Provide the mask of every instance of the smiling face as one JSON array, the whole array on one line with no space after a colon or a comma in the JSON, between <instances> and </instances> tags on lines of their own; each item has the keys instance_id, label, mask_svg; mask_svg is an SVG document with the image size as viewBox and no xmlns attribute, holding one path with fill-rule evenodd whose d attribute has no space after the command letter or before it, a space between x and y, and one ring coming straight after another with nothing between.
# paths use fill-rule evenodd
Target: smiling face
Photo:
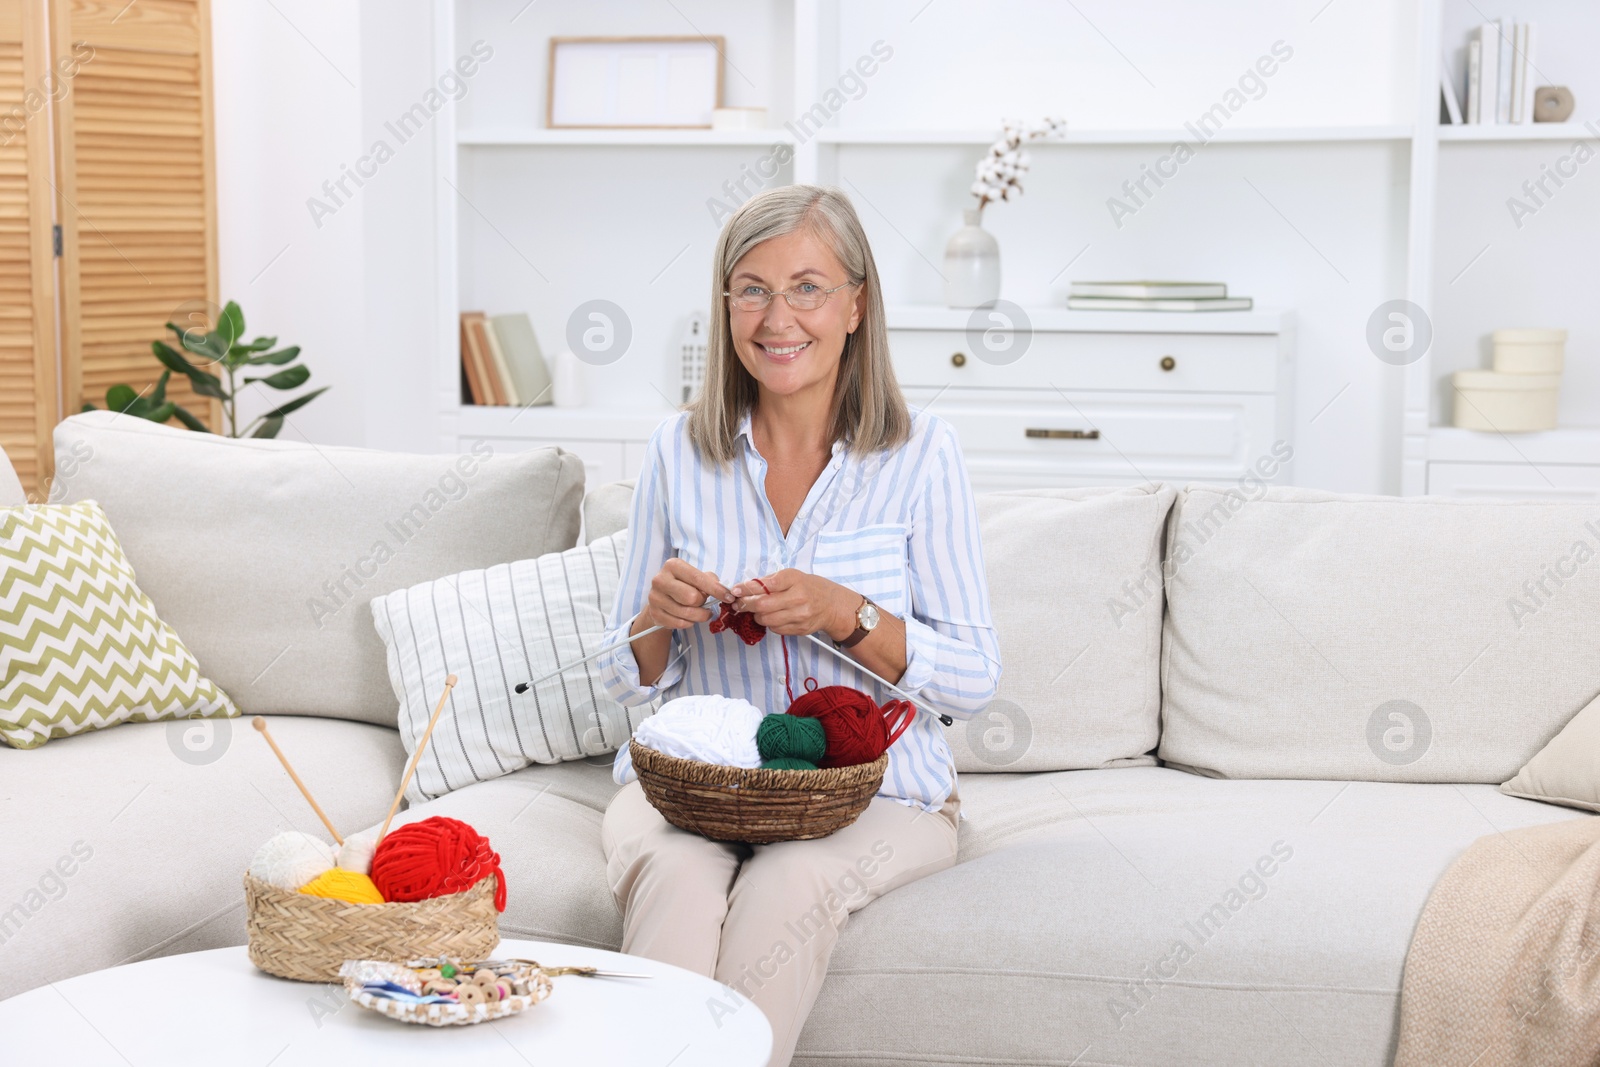
<instances>
[{"instance_id":1,"label":"smiling face","mask_svg":"<svg viewBox=\"0 0 1600 1067\"><path fill-rule=\"evenodd\" d=\"M729 305L730 336L739 359L763 392L789 396L811 390L831 396L847 336L859 325L865 306L864 286L847 286L833 293L820 308L803 312L790 307L785 297L775 295L763 311L743 311ZM726 288L734 294L754 285L773 293L783 290L833 289L850 281L849 276L826 242L807 228L758 243L735 264Z\"/></svg>"}]
</instances>

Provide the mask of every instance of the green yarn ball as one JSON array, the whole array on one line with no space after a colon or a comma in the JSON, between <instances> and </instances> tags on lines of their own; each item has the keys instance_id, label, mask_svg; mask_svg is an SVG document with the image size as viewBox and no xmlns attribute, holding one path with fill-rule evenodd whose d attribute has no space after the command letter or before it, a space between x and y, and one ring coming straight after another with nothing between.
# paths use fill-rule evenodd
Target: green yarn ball
<instances>
[{"instance_id":1,"label":"green yarn ball","mask_svg":"<svg viewBox=\"0 0 1600 1067\"><path fill-rule=\"evenodd\" d=\"M820 763L825 755L826 737L822 724L818 719L780 713L767 715L759 725L756 736L758 750L764 761L788 757L816 764Z\"/></svg>"},{"instance_id":2,"label":"green yarn ball","mask_svg":"<svg viewBox=\"0 0 1600 1067\"><path fill-rule=\"evenodd\" d=\"M816 764L803 759L791 757L776 757L764 761L761 766L765 769L804 770L814 770L818 769Z\"/></svg>"}]
</instances>

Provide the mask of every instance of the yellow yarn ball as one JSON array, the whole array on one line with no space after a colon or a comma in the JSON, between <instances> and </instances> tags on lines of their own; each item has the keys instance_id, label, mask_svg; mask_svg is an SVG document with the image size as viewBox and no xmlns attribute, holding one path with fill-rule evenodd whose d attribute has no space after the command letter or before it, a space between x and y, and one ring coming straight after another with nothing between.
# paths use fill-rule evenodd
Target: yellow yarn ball
<instances>
[{"instance_id":1,"label":"yellow yarn ball","mask_svg":"<svg viewBox=\"0 0 1600 1067\"><path fill-rule=\"evenodd\" d=\"M341 868L331 868L300 888L299 892L314 896L361 904L383 904L385 900L371 879L365 874Z\"/></svg>"}]
</instances>

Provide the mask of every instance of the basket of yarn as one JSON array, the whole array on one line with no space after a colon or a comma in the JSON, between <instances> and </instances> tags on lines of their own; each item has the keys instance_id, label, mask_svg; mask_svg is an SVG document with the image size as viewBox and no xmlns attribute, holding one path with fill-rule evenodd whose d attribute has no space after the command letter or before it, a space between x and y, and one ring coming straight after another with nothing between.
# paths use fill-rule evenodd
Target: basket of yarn
<instances>
[{"instance_id":1,"label":"basket of yarn","mask_svg":"<svg viewBox=\"0 0 1600 1067\"><path fill-rule=\"evenodd\" d=\"M764 716L754 732L761 766L731 766L666 754L634 738L628 752L647 799L672 825L714 840L757 844L825 837L854 822L880 788L888 763L888 749L910 724L915 709L906 701L891 701L880 708L867 694L846 686L817 687L808 679L808 689L783 713Z\"/></svg>"},{"instance_id":2,"label":"basket of yarn","mask_svg":"<svg viewBox=\"0 0 1600 1067\"><path fill-rule=\"evenodd\" d=\"M402 961L427 956L487 957L499 943L498 915L505 907L505 884L498 855L472 827L455 819L436 816L394 828L379 840L375 833L349 836L336 848L312 835L299 832L278 833L258 850L244 878L249 959L261 970L281 977L303 981L336 982L346 959Z\"/></svg>"}]
</instances>

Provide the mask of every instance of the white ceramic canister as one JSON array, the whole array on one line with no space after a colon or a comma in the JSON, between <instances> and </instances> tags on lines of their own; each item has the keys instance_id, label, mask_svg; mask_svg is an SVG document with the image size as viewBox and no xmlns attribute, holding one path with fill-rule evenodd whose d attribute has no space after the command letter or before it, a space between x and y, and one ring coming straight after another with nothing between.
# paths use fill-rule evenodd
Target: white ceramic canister
<instances>
[{"instance_id":1,"label":"white ceramic canister","mask_svg":"<svg viewBox=\"0 0 1600 1067\"><path fill-rule=\"evenodd\" d=\"M1485 370L1466 370L1454 372L1454 426L1466 429L1505 432L1528 432L1550 430L1556 428L1560 375L1509 373Z\"/></svg>"},{"instance_id":2,"label":"white ceramic canister","mask_svg":"<svg viewBox=\"0 0 1600 1067\"><path fill-rule=\"evenodd\" d=\"M1568 336L1566 329L1504 329L1493 332L1493 368L1496 372L1512 374L1557 375L1563 371L1564 346Z\"/></svg>"}]
</instances>

